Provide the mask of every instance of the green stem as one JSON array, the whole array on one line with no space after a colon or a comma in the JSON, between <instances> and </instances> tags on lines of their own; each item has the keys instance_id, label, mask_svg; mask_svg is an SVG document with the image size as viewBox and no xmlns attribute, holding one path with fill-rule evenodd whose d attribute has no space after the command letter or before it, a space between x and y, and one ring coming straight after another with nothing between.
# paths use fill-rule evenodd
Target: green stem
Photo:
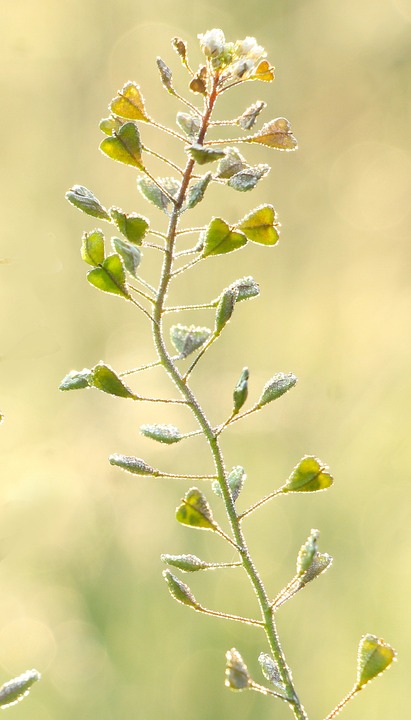
<instances>
[{"instance_id":1,"label":"green stem","mask_svg":"<svg viewBox=\"0 0 411 720\"><path fill-rule=\"evenodd\" d=\"M347 694L333 710L324 720L333 720L341 711L346 704L362 689L355 686L351 692Z\"/></svg>"},{"instance_id":2,"label":"green stem","mask_svg":"<svg viewBox=\"0 0 411 720\"><path fill-rule=\"evenodd\" d=\"M130 302L132 302L135 306L139 308L139 310L143 312L151 322L155 322L155 318L134 298L130 295L129 298Z\"/></svg>"},{"instance_id":3,"label":"green stem","mask_svg":"<svg viewBox=\"0 0 411 720\"><path fill-rule=\"evenodd\" d=\"M243 512L238 516L238 521L243 520L247 516L266 503L279 495L283 494L282 487L278 490L274 491L257 502L251 506Z\"/></svg>"},{"instance_id":4,"label":"green stem","mask_svg":"<svg viewBox=\"0 0 411 720\"><path fill-rule=\"evenodd\" d=\"M209 303L199 304L187 305L177 306L165 307L163 310L164 313L179 312L189 310L195 310L212 309L217 305L213 302Z\"/></svg>"},{"instance_id":5,"label":"green stem","mask_svg":"<svg viewBox=\"0 0 411 720\"><path fill-rule=\"evenodd\" d=\"M181 273L193 267L204 258L200 257L197 257L191 261L176 270L172 273L172 277L174 278L175 277Z\"/></svg>"},{"instance_id":6,"label":"green stem","mask_svg":"<svg viewBox=\"0 0 411 720\"><path fill-rule=\"evenodd\" d=\"M197 612L198 611L211 616L234 621L240 622L244 624L252 625L258 627L263 627L263 623L261 621L222 612L214 611L199 605L196 608Z\"/></svg>"},{"instance_id":7,"label":"green stem","mask_svg":"<svg viewBox=\"0 0 411 720\"><path fill-rule=\"evenodd\" d=\"M169 223L166 248L154 311L153 334L156 350L164 368L187 402L204 434L212 454L218 481L220 485L233 537L246 573L257 597L262 616L262 622L271 651L278 666L280 675L286 689L295 720L309 720L307 715L296 693L291 674L279 641L270 601L260 576L253 562L245 540L228 484L224 461L217 434L211 425L204 411L170 356L164 340L162 324L163 310L169 284L172 278L172 270L179 217L192 174L195 161L191 158L187 163L182 180L179 193L176 197ZM218 78L216 73L203 116L201 128L197 141L199 145L203 144L217 96Z\"/></svg>"},{"instance_id":8,"label":"green stem","mask_svg":"<svg viewBox=\"0 0 411 720\"><path fill-rule=\"evenodd\" d=\"M170 128L159 123L155 121L150 118L150 124L157 128L158 129L168 134L181 141L185 144L190 144L190 140L186 137L181 135L177 132Z\"/></svg>"}]
</instances>

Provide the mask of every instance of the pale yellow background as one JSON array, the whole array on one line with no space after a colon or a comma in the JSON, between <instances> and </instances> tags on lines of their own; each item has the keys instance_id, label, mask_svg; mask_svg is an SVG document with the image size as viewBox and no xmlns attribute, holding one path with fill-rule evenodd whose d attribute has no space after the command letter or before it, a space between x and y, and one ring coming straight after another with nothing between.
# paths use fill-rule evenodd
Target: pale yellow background
<instances>
[{"instance_id":1,"label":"pale yellow background","mask_svg":"<svg viewBox=\"0 0 411 720\"><path fill-rule=\"evenodd\" d=\"M398 648L401 662L345 710L346 720L406 718L410 667L410 365L411 51L411 5L409 0L298 0L203 3L113 0L0 0L1 101L1 409L6 419L1 428L0 545L0 682L32 666L45 676L28 700L7 712L17 720L187 720L289 718L289 709L253 693L234 695L223 688L224 651L236 645L259 681L258 653L267 649L257 631L201 617L171 601L161 577L160 553L195 552L208 559L232 559L218 538L177 526L173 512L188 483L133 479L108 466L107 457L112 452L135 454L162 468L210 472L210 459L199 440L169 449L142 439L137 429L143 421L175 422L186 431L194 427L185 412L167 412L92 392L59 394L58 383L70 369L91 366L103 358L119 371L154 358L146 321L117 298L101 295L87 284L79 252L81 232L101 224L69 207L63 194L74 182L89 186L105 204L149 214L152 208L136 192L134 172L100 155L98 123L116 90L131 78L141 84L150 114L173 126L180 106L161 88L154 60L159 53L173 68L177 86L185 92L186 78L168 41L177 34L189 41L194 65L199 61L196 33L221 26L230 40L253 34L266 48L278 75L273 85L253 84L226 97L221 111L232 118L257 98L270 103L264 120L283 115L290 118L301 148L293 155L257 148L246 154L251 161L272 163L272 172L253 194L214 189L192 218L196 225L219 213L232 223L261 202L273 202L283 224L281 243L275 250L253 247L224 258L210 260L183 280L172 301L204 301L245 273L261 282L261 299L240 305L224 336L192 380L215 423L229 413L232 388L245 364L250 367L250 396L255 399L267 378L279 370L298 374L298 388L259 415L233 427L224 440L227 465L243 464L247 471L246 504L280 485L303 454L315 454L330 465L336 480L334 490L315 497L284 497L246 521L250 544L270 592L276 593L293 573L296 553L312 527L321 529L320 548L336 557L333 569L279 612L279 628L295 680L311 718L323 718L354 682L356 648L362 632L379 634ZM240 572L195 576L188 580L199 601L214 608L254 614L255 602ZM160 395L173 391L159 372L135 378L135 390ZM143 141L181 161L177 145L148 130ZM143 263L154 280L156 267L147 251ZM181 320L208 323L212 318L185 315ZM164 219L154 210L152 222L164 228Z\"/></svg>"}]
</instances>

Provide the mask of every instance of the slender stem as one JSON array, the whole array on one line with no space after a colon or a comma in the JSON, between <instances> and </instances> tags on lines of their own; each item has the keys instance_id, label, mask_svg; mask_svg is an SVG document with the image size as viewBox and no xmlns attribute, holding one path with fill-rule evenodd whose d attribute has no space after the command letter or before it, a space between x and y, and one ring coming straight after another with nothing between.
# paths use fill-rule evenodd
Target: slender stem
<instances>
[{"instance_id":1,"label":"slender stem","mask_svg":"<svg viewBox=\"0 0 411 720\"><path fill-rule=\"evenodd\" d=\"M155 151L144 146L144 150L149 154L155 157L156 157L171 167L175 170L181 175L183 175L184 170L174 163L167 158L163 156Z\"/></svg>"},{"instance_id":2,"label":"slender stem","mask_svg":"<svg viewBox=\"0 0 411 720\"><path fill-rule=\"evenodd\" d=\"M189 101L174 90L173 95L189 108L197 115L201 117L201 111L196 107ZM194 72L190 69L187 66L187 68L192 76L194 76Z\"/></svg>"},{"instance_id":3,"label":"slender stem","mask_svg":"<svg viewBox=\"0 0 411 720\"><path fill-rule=\"evenodd\" d=\"M282 605L292 597L301 589L304 587L298 575L295 575L292 579L280 592L271 603L271 606L274 612Z\"/></svg>"},{"instance_id":4,"label":"slender stem","mask_svg":"<svg viewBox=\"0 0 411 720\"><path fill-rule=\"evenodd\" d=\"M202 430L200 429L181 435L181 438L184 439L200 435L202 434Z\"/></svg>"},{"instance_id":5,"label":"slender stem","mask_svg":"<svg viewBox=\"0 0 411 720\"><path fill-rule=\"evenodd\" d=\"M189 377L197 364L201 358L217 338L218 335L212 334L207 342L202 346L200 351L189 367L184 376L184 382L186 382Z\"/></svg>"},{"instance_id":6,"label":"slender stem","mask_svg":"<svg viewBox=\"0 0 411 720\"><path fill-rule=\"evenodd\" d=\"M201 475L189 474L183 474L179 473L175 474L158 471L157 470L156 477L170 478L177 479L202 480L214 480L218 479L216 475L209 475L205 474Z\"/></svg>"},{"instance_id":7,"label":"slender stem","mask_svg":"<svg viewBox=\"0 0 411 720\"><path fill-rule=\"evenodd\" d=\"M209 563L207 567L203 568L205 570L213 570L229 568L242 567L242 562L240 561L238 562L216 563Z\"/></svg>"},{"instance_id":8,"label":"slender stem","mask_svg":"<svg viewBox=\"0 0 411 720\"><path fill-rule=\"evenodd\" d=\"M287 702L290 700L280 693L265 687L258 684L253 681L251 681L249 688L258 692L264 695L271 695L283 700Z\"/></svg>"},{"instance_id":9,"label":"slender stem","mask_svg":"<svg viewBox=\"0 0 411 720\"><path fill-rule=\"evenodd\" d=\"M244 80L240 80L242 79L238 80L226 85L220 89L219 90L219 95L220 95L224 92L238 85L242 82L244 82Z\"/></svg>"},{"instance_id":10,"label":"slender stem","mask_svg":"<svg viewBox=\"0 0 411 720\"><path fill-rule=\"evenodd\" d=\"M184 265L176 270L172 273L172 278L176 277L176 276L185 271L193 267L194 266L203 259L202 257L198 257Z\"/></svg>"},{"instance_id":11,"label":"slender stem","mask_svg":"<svg viewBox=\"0 0 411 720\"><path fill-rule=\"evenodd\" d=\"M188 404L186 400L178 399L173 399L155 398L143 397L139 396L136 398L139 402L140 401L155 403L176 404L182 404L186 405Z\"/></svg>"},{"instance_id":12,"label":"slender stem","mask_svg":"<svg viewBox=\"0 0 411 720\"><path fill-rule=\"evenodd\" d=\"M137 300L131 296L129 297L130 301L144 313L148 318L151 322L154 322L155 321L153 317Z\"/></svg>"},{"instance_id":13,"label":"slender stem","mask_svg":"<svg viewBox=\"0 0 411 720\"><path fill-rule=\"evenodd\" d=\"M237 413L236 413L234 409L233 411L230 416L229 416L225 422L216 428L216 432L215 430L217 436L221 434L225 429L230 424Z\"/></svg>"},{"instance_id":14,"label":"slender stem","mask_svg":"<svg viewBox=\"0 0 411 720\"><path fill-rule=\"evenodd\" d=\"M352 691L345 696L340 702L331 712L324 720L332 720L340 713L343 708L362 688L355 686Z\"/></svg>"},{"instance_id":15,"label":"slender stem","mask_svg":"<svg viewBox=\"0 0 411 720\"><path fill-rule=\"evenodd\" d=\"M213 121L210 123L210 127L214 127L229 126L237 125L237 118L234 118L236 119L221 121L222 120L217 121Z\"/></svg>"},{"instance_id":16,"label":"slender stem","mask_svg":"<svg viewBox=\"0 0 411 720\"><path fill-rule=\"evenodd\" d=\"M149 290L156 296L157 291L156 290L152 285L139 276L136 276L135 280L136 279L141 284Z\"/></svg>"},{"instance_id":17,"label":"slender stem","mask_svg":"<svg viewBox=\"0 0 411 720\"><path fill-rule=\"evenodd\" d=\"M239 515L238 516L238 520L242 520L247 516L266 503L270 500L282 494L282 488L277 490L264 497L253 505L251 506Z\"/></svg>"},{"instance_id":18,"label":"slender stem","mask_svg":"<svg viewBox=\"0 0 411 720\"><path fill-rule=\"evenodd\" d=\"M208 443L213 459L218 481L220 485L233 538L238 550L243 566L257 597L262 617L261 623L264 628L271 651L278 667L281 678L286 690L295 720L308 720L308 717L295 691L293 680L282 650L277 632L270 601L262 581L249 552L228 484L225 466L219 440L204 411L186 381L187 377L182 376L170 356L164 340L162 324L163 310L169 284L172 278L173 256L180 213L193 171L194 161L191 157L187 163L180 187L170 218L168 229L168 238L154 311L153 334L157 353L166 371L188 403ZM213 83L205 107L197 143L202 146L205 137L218 92L218 73L213 76Z\"/></svg>"},{"instance_id":19,"label":"slender stem","mask_svg":"<svg viewBox=\"0 0 411 720\"><path fill-rule=\"evenodd\" d=\"M178 312L188 310L195 310L212 309L217 305L213 302L210 303L199 304L187 305L177 306L165 307L163 310L164 314L172 312Z\"/></svg>"},{"instance_id":20,"label":"slender stem","mask_svg":"<svg viewBox=\"0 0 411 720\"><path fill-rule=\"evenodd\" d=\"M150 228L149 233L150 234L154 235L161 238L161 239L166 240L167 238L167 236L163 233L160 231Z\"/></svg>"},{"instance_id":21,"label":"slender stem","mask_svg":"<svg viewBox=\"0 0 411 720\"><path fill-rule=\"evenodd\" d=\"M244 138L240 137L237 138L232 138L225 140L211 140L204 143L205 146L224 145L236 144L243 143L250 143L252 142L249 136Z\"/></svg>"},{"instance_id":22,"label":"slender stem","mask_svg":"<svg viewBox=\"0 0 411 720\"><path fill-rule=\"evenodd\" d=\"M211 616L229 620L237 621L246 624L260 627L264 627L264 623L261 621L248 618L231 614L211 610L199 605L196 607L197 611L198 611Z\"/></svg>"},{"instance_id":23,"label":"slender stem","mask_svg":"<svg viewBox=\"0 0 411 720\"><path fill-rule=\"evenodd\" d=\"M177 257L181 257L197 253L199 252L198 248L196 246L185 250L180 251L177 253L175 253L175 260Z\"/></svg>"},{"instance_id":24,"label":"slender stem","mask_svg":"<svg viewBox=\"0 0 411 720\"><path fill-rule=\"evenodd\" d=\"M138 288L130 284L129 283L129 288L143 297L152 304L155 304L155 299L151 297L146 293Z\"/></svg>"},{"instance_id":25,"label":"slender stem","mask_svg":"<svg viewBox=\"0 0 411 720\"><path fill-rule=\"evenodd\" d=\"M148 178L158 187L161 192L172 204L174 207L176 204L176 200L158 181L145 167L144 171Z\"/></svg>"},{"instance_id":26,"label":"slender stem","mask_svg":"<svg viewBox=\"0 0 411 720\"><path fill-rule=\"evenodd\" d=\"M140 372L144 370L149 369L153 367L157 367L161 365L161 361L157 360L147 364L118 373L119 376L122 377Z\"/></svg>"},{"instance_id":27,"label":"slender stem","mask_svg":"<svg viewBox=\"0 0 411 720\"><path fill-rule=\"evenodd\" d=\"M203 227L193 228L189 228L180 230L175 234L178 236L186 234L189 234L198 233L204 230L204 225ZM183 253L175 253L175 257L179 257L178 256ZM193 174L192 177L194 177ZM187 251L182 251L185 252Z\"/></svg>"},{"instance_id":28,"label":"slender stem","mask_svg":"<svg viewBox=\"0 0 411 720\"><path fill-rule=\"evenodd\" d=\"M221 433L225 428L242 419L261 409L257 404L248 410L242 413L237 414L231 417L216 429L217 435Z\"/></svg>"},{"instance_id":29,"label":"slender stem","mask_svg":"<svg viewBox=\"0 0 411 720\"><path fill-rule=\"evenodd\" d=\"M163 252L164 252L164 248L161 246L154 243L145 242L144 245L145 248L155 249L160 251Z\"/></svg>"},{"instance_id":30,"label":"slender stem","mask_svg":"<svg viewBox=\"0 0 411 720\"><path fill-rule=\"evenodd\" d=\"M136 368L133 368L129 370L123 371L117 374L121 377L140 372L155 367L162 366L162 360L157 360L150 363L145 364ZM172 357L173 362L180 359L181 355L176 355Z\"/></svg>"},{"instance_id":31,"label":"slender stem","mask_svg":"<svg viewBox=\"0 0 411 720\"><path fill-rule=\"evenodd\" d=\"M190 142L188 138L181 135L172 129L162 125L162 124L155 121L150 118L150 124L166 133L171 135L177 139L178 139L186 144L190 144Z\"/></svg>"}]
</instances>

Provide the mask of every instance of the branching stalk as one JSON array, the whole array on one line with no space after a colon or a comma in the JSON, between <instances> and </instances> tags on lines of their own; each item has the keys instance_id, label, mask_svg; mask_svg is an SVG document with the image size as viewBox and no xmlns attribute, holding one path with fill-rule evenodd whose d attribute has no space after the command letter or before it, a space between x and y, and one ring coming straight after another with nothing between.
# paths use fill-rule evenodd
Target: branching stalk
<instances>
[{"instance_id":1,"label":"branching stalk","mask_svg":"<svg viewBox=\"0 0 411 720\"><path fill-rule=\"evenodd\" d=\"M289 696L295 698L292 708L296 720L307 720L308 716L297 696L292 677L279 641L267 592L251 558L241 527L227 481L227 476L222 452L216 435L197 399L186 382L189 372L183 378L168 352L165 341L162 324L163 307L170 281L173 275L173 256L180 211L184 201L194 165L194 160L190 159L187 163L181 185L169 223L167 242L167 252L164 259L154 312L153 335L159 358L170 377L188 403L207 440L213 459L231 528L245 571L256 594L262 615L261 623L265 630L268 642L279 669L280 675ZM217 96L218 79L215 83L209 97L208 105L202 119L202 126L196 143L202 146Z\"/></svg>"},{"instance_id":2,"label":"branching stalk","mask_svg":"<svg viewBox=\"0 0 411 720\"><path fill-rule=\"evenodd\" d=\"M264 52L253 37L227 44L221 30L215 29L198 36L205 59L196 74L188 67L186 43L175 37L172 44L190 75L189 90L204 101L202 111L173 90L171 69L162 61L158 64L165 89L189 108L191 113L180 113L177 121L185 136L150 119L138 84L127 83L110 105L114 114L100 125L106 135L100 146L104 154L145 174L152 182L138 182L142 195L169 219L166 233L151 227L148 219L138 213L125 214L114 206L107 210L87 187L76 185L67 194L68 201L87 214L114 225L125 239L112 238L116 252L107 255L104 233L99 229L84 234L80 253L88 268L87 279L94 287L130 302L150 320L157 360L117 374L110 365L100 362L91 369L72 370L59 385L62 390L93 388L121 398L186 407L195 419L195 429L183 434L174 424L145 424L140 427L142 435L163 444L173 444L201 434L207 444L214 471L206 474L170 473L157 469L138 457L113 453L109 462L132 474L156 478L211 482L214 492L223 497L228 531L219 527L205 496L196 486L188 490L176 512L177 520L184 525L215 532L237 553L231 563L209 563L193 555L161 556L164 561L184 572L241 566L257 598L259 617L255 619L207 609L198 602L188 586L167 569L163 573L172 596L181 603L210 616L263 628L271 654L261 653L259 659L263 673L275 689L266 688L253 681L239 652L234 648L227 652L226 685L234 690L252 689L288 703L295 720L309 720L299 696L278 635L274 612L333 563L331 556L318 550L319 531L313 528L297 554L296 573L288 584L272 599L251 556L241 521L278 495L322 491L334 482L325 463L306 454L281 486L238 514L235 503L243 489L246 473L240 465L227 470L219 438L232 424L256 412L283 395L298 382L293 373L277 372L264 386L258 399L247 411L242 409L248 398L249 367L243 368L232 393L232 409L226 420L214 427L189 381L193 370L220 336L239 302L259 295L258 283L248 276L235 281L210 302L166 306L171 282L207 257L230 253L251 242L267 246L276 245L279 236L277 216L272 204L260 205L233 224L215 215L206 227L185 229L179 225L186 212L202 201L210 183L220 183L242 193L251 190L267 173L268 165L250 166L233 145L252 143L281 150L295 150L297 143L287 119L281 117L267 123L257 133L230 140L205 140L209 128L236 124L246 131L252 128L266 103L256 102L235 121L211 120L219 95L249 80L271 81L275 77ZM324 720L333 720L354 695L392 663L396 651L375 635L363 635L358 652L356 686ZM142 397L133 392L122 378L161 365L179 392L176 399ZM184 144L189 157L183 168L142 144L138 121L148 122ZM178 323L170 328L170 340L178 354L171 354L165 332L171 312L214 310L214 329ZM158 287L154 287L136 273L142 257L136 245L161 251L162 261ZM177 172L180 178L154 178L144 164L143 152L162 160ZM178 238L193 232L202 238L193 249L177 250ZM151 304L151 313L132 295L132 291ZM162 247L146 240L150 233L164 242ZM209 163L218 163L216 172L202 172ZM191 355L187 370L180 370L180 363ZM181 258L196 254L188 263Z\"/></svg>"}]
</instances>

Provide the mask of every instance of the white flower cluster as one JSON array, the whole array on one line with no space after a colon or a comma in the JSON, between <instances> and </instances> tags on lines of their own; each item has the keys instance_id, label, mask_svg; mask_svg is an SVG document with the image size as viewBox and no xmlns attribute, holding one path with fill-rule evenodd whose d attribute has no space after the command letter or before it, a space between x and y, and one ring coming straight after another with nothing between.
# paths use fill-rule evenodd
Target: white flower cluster
<instances>
[{"instance_id":1,"label":"white flower cluster","mask_svg":"<svg viewBox=\"0 0 411 720\"><path fill-rule=\"evenodd\" d=\"M203 34L198 35L201 48L205 55L211 62L214 69L222 68L221 82L244 80L248 79L253 75L261 61L266 57L266 53L263 47L259 45L254 37L247 37L243 40L232 43L226 42L224 34L221 29L212 29Z\"/></svg>"}]
</instances>

